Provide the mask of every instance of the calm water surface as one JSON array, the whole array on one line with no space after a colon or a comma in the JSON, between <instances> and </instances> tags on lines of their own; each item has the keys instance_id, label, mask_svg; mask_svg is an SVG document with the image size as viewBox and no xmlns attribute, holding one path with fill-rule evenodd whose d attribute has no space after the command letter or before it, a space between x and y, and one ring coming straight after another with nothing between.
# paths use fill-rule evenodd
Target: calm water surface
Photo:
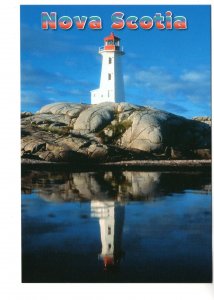
<instances>
[{"instance_id":1,"label":"calm water surface","mask_svg":"<svg viewBox=\"0 0 214 300\"><path fill-rule=\"evenodd\" d=\"M209 173L174 173L117 171L119 172L93 172L81 173L25 171L22 175L22 278L23 282L212 282L211 234L211 179Z\"/></svg>"}]
</instances>

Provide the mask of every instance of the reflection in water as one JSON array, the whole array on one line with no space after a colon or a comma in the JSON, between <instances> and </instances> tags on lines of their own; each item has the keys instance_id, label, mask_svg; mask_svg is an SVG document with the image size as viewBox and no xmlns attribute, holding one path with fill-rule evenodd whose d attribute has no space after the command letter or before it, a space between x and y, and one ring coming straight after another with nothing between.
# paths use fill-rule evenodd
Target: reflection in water
<instances>
[{"instance_id":1,"label":"reflection in water","mask_svg":"<svg viewBox=\"0 0 214 300\"><path fill-rule=\"evenodd\" d=\"M173 193L180 193L187 189L198 190L198 189L206 191L211 189L209 173L199 173L195 172L189 173L174 173L170 172L166 173L156 172L132 172L128 171L120 172L102 172L98 173L94 172L82 173L70 173L64 172L60 173L48 172L42 172L34 171L32 172L24 172L22 178L22 192L25 194L31 193L34 189L44 201L57 202L64 202L86 200L99 199L109 201L121 200L122 202L133 200L153 200L162 196Z\"/></svg>"},{"instance_id":2,"label":"reflection in water","mask_svg":"<svg viewBox=\"0 0 214 300\"><path fill-rule=\"evenodd\" d=\"M119 266L120 260L123 254L121 247L124 218L125 206L117 202L111 201L99 201L91 200L91 216L99 219L100 230L102 247L102 251L99 257L104 262L104 266L106 270L115 269Z\"/></svg>"},{"instance_id":3,"label":"reflection in water","mask_svg":"<svg viewBox=\"0 0 214 300\"><path fill-rule=\"evenodd\" d=\"M22 244L23 282L211 282L211 199L210 195L211 181L209 173L135 172L130 171L73 173L67 172L25 171L22 175Z\"/></svg>"}]
</instances>

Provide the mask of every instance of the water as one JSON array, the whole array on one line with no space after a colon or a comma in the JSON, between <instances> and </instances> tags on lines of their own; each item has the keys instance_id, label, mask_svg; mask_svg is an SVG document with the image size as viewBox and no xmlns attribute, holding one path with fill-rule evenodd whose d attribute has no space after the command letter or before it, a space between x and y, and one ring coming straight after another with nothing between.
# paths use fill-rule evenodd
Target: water
<instances>
[{"instance_id":1,"label":"water","mask_svg":"<svg viewBox=\"0 0 214 300\"><path fill-rule=\"evenodd\" d=\"M137 172L126 171L110 172L93 172L81 173L25 171L22 175L22 278L23 282L212 282L211 231L211 179L209 173Z\"/></svg>"}]
</instances>

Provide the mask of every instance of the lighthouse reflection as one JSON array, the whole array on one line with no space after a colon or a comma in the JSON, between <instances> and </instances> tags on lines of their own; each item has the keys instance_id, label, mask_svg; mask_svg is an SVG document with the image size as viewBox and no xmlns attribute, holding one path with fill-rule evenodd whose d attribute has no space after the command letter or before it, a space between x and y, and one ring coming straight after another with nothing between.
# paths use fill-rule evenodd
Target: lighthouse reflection
<instances>
[{"instance_id":1,"label":"lighthouse reflection","mask_svg":"<svg viewBox=\"0 0 214 300\"><path fill-rule=\"evenodd\" d=\"M122 249L122 237L124 221L125 211L125 206L121 202L117 201L107 201L91 200L91 217L98 218L100 227L100 235L102 247L101 253L99 254L98 258L103 261L104 266L104 270L108 271L109 270L115 270L119 267L120 261L124 253Z\"/></svg>"}]
</instances>

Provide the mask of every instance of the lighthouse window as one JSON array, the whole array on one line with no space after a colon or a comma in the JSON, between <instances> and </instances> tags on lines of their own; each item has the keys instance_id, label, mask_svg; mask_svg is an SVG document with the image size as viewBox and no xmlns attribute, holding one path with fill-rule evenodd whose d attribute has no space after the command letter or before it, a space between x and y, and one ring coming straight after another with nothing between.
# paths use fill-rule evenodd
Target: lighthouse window
<instances>
[{"instance_id":1,"label":"lighthouse window","mask_svg":"<svg viewBox=\"0 0 214 300\"><path fill-rule=\"evenodd\" d=\"M108 80L111 80L111 75L112 74L108 73Z\"/></svg>"},{"instance_id":2,"label":"lighthouse window","mask_svg":"<svg viewBox=\"0 0 214 300\"><path fill-rule=\"evenodd\" d=\"M111 247L111 244L108 244L108 248L110 251Z\"/></svg>"},{"instance_id":3,"label":"lighthouse window","mask_svg":"<svg viewBox=\"0 0 214 300\"><path fill-rule=\"evenodd\" d=\"M111 233L111 227L109 225L108 230L108 235L112 234Z\"/></svg>"},{"instance_id":4,"label":"lighthouse window","mask_svg":"<svg viewBox=\"0 0 214 300\"><path fill-rule=\"evenodd\" d=\"M109 64L113 63L112 62L112 58L110 56L109 58Z\"/></svg>"}]
</instances>

